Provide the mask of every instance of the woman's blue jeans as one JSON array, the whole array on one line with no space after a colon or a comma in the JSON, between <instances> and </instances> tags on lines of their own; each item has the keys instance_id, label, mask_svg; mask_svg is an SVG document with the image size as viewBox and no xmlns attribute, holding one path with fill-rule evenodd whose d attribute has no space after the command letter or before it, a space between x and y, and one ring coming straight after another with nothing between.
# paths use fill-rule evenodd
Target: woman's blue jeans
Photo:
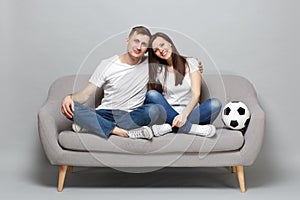
<instances>
[{"instance_id":1,"label":"woman's blue jeans","mask_svg":"<svg viewBox=\"0 0 300 200\"><path fill-rule=\"evenodd\" d=\"M176 128L172 130L176 132L178 131L182 132L187 133L190 131L192 124L198 124L202 125L211 123L216 119L219 114L222 107L222 105L220 101L216 98L212 98L207 100L199 105L195 107L188 117L187 121L184 126L183 126L179 128L180 129ZM179 113L173 109L173 108L167 101L162 94L155 90L151 90L147 92L146 97L146 103L152 104L156 104L162 105L166 112L167 116L166 122L171 125L174 119Z\"/></svg>"},{"instance_id":2,"label":"woman's blue jeans","mask_svg":"<svg viewBox=\"0 0 300 200\"><path fill-rule=\"evenodd\" d=\"M164 109L161 105L149 104L143 105L134 110L130 112L125 111L121 110L112 110L102 109L96 110L89 107L83 105L77 102L74 102L74 114L72 120L81 127L86 129L98 135L103 137L108 138L111 132L116 126L123 129L128 130L136 128L143 126L150 126L156 124L160 124L165 123L166 117L166 113Z\"/></svg>"}]
</instances>

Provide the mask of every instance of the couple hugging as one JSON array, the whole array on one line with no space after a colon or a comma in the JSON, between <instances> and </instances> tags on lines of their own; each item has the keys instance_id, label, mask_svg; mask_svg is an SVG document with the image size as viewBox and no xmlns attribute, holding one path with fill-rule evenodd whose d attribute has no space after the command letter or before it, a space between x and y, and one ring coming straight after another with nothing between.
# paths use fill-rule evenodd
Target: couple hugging
<instances>
[{"instance_id":1,"label":"couple hugging","mask_svg":"<svg viewBox=\"0 0 300 200\"><path fill-rule=\"evenodd\" d=\"M180 55L171 39L166 34L159 32L152 35L146 27L140 26L133 27L126 40L127 50L123 55L116 55L102 61L92 75L87 86L81 91L68 95L63 99L61 107L62 113L69 119L73 121L72 128L75 132L79 132L84 129L89 132L96 134L102 137L108 138L111 134L123 137L135 138L150 139L154 136L161 136L170 132L191 134L206 137L211 137L215 135L216 129L211 123L215 120L219 113L222 105L218 99L212 98L200 104L199 103L201 88L201 77L202 65L196 59ZM102 88L104 92L104 96L100 105L95 109L90 108L83 105L91 96L95 95L98 88ZM148 50L148 58L144 55Z\"/></svg>"}]
</instances>

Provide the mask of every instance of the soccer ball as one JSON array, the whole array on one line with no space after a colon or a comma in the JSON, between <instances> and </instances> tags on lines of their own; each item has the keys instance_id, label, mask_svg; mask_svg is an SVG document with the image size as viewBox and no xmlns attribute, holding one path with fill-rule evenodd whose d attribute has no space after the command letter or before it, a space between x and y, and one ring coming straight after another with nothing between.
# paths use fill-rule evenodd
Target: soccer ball
<instances>
[{"instance_id":1,"label":"soccer ball","mask_svg":"<svg viewBox=\"0 0 300 200\"><path fill-rule=\"evenodd\" d=\"M239 130L245 128L248 124L250 120L250 112L246 105L242 102L238 101L232 101L230 102L224 106L222 114L222 120L226 127L231 128L229 129Z\"/></svg>"}]
</instances>

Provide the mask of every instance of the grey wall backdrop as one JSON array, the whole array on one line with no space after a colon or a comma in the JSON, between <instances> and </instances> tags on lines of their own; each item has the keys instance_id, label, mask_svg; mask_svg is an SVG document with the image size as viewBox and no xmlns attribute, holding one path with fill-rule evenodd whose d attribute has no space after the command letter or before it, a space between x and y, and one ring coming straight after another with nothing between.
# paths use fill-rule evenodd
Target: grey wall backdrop
<instances>
[{"instance_id":1,"label":"grey wall backdrop","mask_svg":"<svg viewBox=\"0 0 300 200\"><path fill-rule=\"evenodd\" d=\"M92 0L64 0L60 1L42 0L0 0L0 58L1 73L0 77L1 93L1 136L0 197L21 198L73 198L93 197L131 198L150 198L149 193L157 199L164 198L184 198L202 195L214 199L222 198L239 199L241 194L225 186L214 188L212 183L203 189L201 184L192 190L183 190L178 182L179 189L152 190L137 190L145 185L131 189L114 188L112 182L111 189L104 188L95 181L91 184L77 182L78 189L65 190L63 194L56 193L56 184L57 168L51 167L44 156L39 140L37 128L37 112L46 99L49 86L57 78L64 75L93 72L97 59L125 51L124 38L130 28L136 25L145 25L154 30L164 30L170 34L183 52L200 58L208 55L203 55L199 43L207 51L218 67L213 68L212 62L203 58L205 73L217 72L246 76L256 88L262 106L266 113L266 138L262 152L254 166L246 169L246 177L250 190L242 196L259 199L263 197L285 198L287 194L292 195L299 194L299 146L300 134L298 129L299 121L299 100L300 94L298 88L300 33L299 22L300 16L299 12L300 4L298 0L255 0L249 1L233 0L221 1L187 0L183 1L165 0L140 1L136 0L112 0L108 1ZM80 68L81 64L90 51L101 42L99 57ZM79 189L85 185L92 186L96 187ZM78 175L82 180L86 177ZM215 178L214 182L221 181ZM185 39L191 43L185 43Z\"/></svg>"}]
</instances>

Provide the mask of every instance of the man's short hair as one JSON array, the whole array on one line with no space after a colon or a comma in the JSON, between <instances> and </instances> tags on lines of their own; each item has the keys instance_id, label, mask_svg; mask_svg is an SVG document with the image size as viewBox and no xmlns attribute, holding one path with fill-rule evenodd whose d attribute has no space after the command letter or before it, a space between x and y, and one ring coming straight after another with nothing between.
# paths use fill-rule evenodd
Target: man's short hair
<instances>
[{"instance_id":1,"label":"man's short hair","mask_svg":"<svg viewBox=\"0 0 300 200\"><path fill-rule=\"evenodd\" d=\"M139 34L140 34L149 36L151 39L151 33L148 28L147 28L143 26L135 26L137 27L133 27L130 32L129 35L129 39L136 31L138 35Z\"/></svg>"}]
</instances>

